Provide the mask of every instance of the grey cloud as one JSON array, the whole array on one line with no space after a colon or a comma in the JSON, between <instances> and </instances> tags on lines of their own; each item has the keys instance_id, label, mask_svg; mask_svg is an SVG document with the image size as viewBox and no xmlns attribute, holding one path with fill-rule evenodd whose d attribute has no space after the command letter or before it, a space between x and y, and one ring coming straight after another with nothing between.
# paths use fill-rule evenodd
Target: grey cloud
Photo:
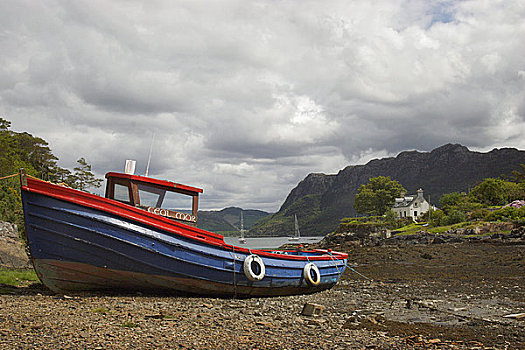
<instances>
[{"instance_id":1,"label":"grey cloud","mask_svg":"<svg viewBox=\"0 0 525 350\"><path fill-rule=\"evenodd\" d=\"M0 5L4 18L0 26L0 115L12 121L14 130L27 131L47 140L63 166L71 167L83 155L99 174L122 168L126 158L138 159L138 171L143 174L153 133L155 144L150 174L205 188L202 205L208 209L236 205L276 211L289 191L310 172L334 173L353 162L366 162L370 157L391 156L405 149L428 150L451 141L480 149L502 146L524 147L525 49L524 7L519 0L488 4L476 1L361 1L243 2L234 1L174 3L162 0L153 2L67 2L3 1Z\"/></svg>"}]
</instances>

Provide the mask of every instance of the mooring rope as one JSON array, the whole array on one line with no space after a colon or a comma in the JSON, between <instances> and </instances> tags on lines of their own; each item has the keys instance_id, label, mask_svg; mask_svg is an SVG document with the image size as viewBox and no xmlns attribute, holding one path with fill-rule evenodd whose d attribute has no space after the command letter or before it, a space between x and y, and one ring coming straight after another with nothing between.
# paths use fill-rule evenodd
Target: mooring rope
<instances>
[{"instance_id":1,"label":"mooring rope","mask_svg":"<svg viewBox=\"0 0 525 350\"><path fill-rule=\"evenodd\" d=\"M14 174L6 176L0 178L0 180L6 179L20 175L17 173Z\"/></svg>"},{"instance_id":2,"label":"mooring rope","mask_svg":"<svg viewBox=\"0 0 525 350\"><path fill-rule=\"evenodd\" d=\"M350 270L364 278L373 282L374 281L373 279L362 274L350 266L346 262L346 267L350 269Z\"/></svg>"},{"instance_id":3,"label":"mooring rope","mask_svg":"<svg viewBox=\"0 0 525 350\"><path fill-rule=\"evenodd\" d=\"M339 279L341 279L341 273L337 266L336 261L332 254L330 250L327 250L327 251L331 258L333 263L337 270L338 271ZM345 264L348 268L348 264L345 263Z\"/></svg>"}]
</instances>

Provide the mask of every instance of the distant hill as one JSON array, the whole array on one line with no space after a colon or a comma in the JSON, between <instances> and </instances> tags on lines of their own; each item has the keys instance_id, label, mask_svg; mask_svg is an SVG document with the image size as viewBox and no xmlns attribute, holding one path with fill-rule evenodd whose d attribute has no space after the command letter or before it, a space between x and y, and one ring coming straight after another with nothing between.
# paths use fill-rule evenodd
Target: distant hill
<instances>
[{"instance_id":1,"label":"distant hill","mask_svg":"<svg viewBox=\"0 0 525 350\"><path fill-rule=\"evenodd\" d=\"M429 152L405 151L395 157L372 160L365 165L348 166L335 175L328 175L317 173L311 173L292 190L278 212L261 220L251 230L251 235L287 235L293 232L293 215L297 215L302 235L323 235L335 230L342 218L356 215L353 204L359 186L367 183L370 177L387 176L400 182L409 194L414 193L421 187L424 191L424 195L432 204L439 205L438 199L444 194L457 191L466 192L485 178L504 176L510 177L513 170L518 170L520 164L525 164L525 151L509 148L495 149L486 153L470 151L467 147L457 144L447 144Z\"/></svg>"},{"instance_id":2,"label":"distant hill","mask_svg":"<svg viewBox=\"0 0 525 350\"><path fill-rule=\"evenodd\" d=\"M269 213L258 210L246 210L234 207L230 207L217 211L198 211L198 227L210 231L215 232L238 231L240 228L240 213L243 212L244 229L250 229L257 221L269 215Z\"/></svg>"}]
</instances>

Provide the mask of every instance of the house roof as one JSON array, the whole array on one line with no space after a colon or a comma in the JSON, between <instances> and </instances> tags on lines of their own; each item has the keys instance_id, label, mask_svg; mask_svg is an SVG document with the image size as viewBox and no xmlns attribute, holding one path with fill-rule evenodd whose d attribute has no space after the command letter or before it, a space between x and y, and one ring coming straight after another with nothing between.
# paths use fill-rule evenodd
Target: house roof
<instances>
[{"instance_id":1,"label":"house roof","mask_svg":"<svg viewBox=\"0 0 525 350\"><path fill-rule=\"evenodd\" d=\"M407 207L418 197L415 195L411 196L406 196L401 198L397 198L395 199L394 208L405 207Z\"/></svg>"}]
</instances>

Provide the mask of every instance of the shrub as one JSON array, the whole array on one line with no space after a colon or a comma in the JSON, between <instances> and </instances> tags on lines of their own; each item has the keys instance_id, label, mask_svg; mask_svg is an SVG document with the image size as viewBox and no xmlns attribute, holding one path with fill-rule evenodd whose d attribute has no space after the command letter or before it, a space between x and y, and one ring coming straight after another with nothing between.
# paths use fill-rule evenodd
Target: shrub
<instances>
[{"instance_id":1,"label":"shrub","mask_svg":"<svg viewBox=\"0 0 525 350\"><path fill-rule=\"evenodd\" d=\"M413 224L413 219L408 217L404 218L400 218L395 221L395 223L394 227L391 227L391 229L395 229L412 224Z\"/></svg>"},{"instance_id":2,"label":"shrub","mask_svg":"<svg viewBox=\"0 0 525 350\"><path fill-rule=\"evenodd\" d=\"M466 214L458 210L450 210L448 214L449 215L445 215L441 218L440 219L439 224L442 226L447 226L466 221Z\"/></svg>"},{"instance_id":3,"label":"shrub","mask_svg":"<svg viewBox=\"0 0 525 350\"><path fill-rule=\"evenodd\" d=\"M453 192L451 193L445 194L440 198L440 202L443 207L449 206L453 206L457 205L461 202L463 202L466 196L466 193Z\"/></svg>"},{"instance_id":4,"label":"shrub","mask_svg":"<svg viewBox=\"0 0 525 350\"><path fill-rule=\"evenodd\" d=\"M423 218L432 226L439 226L443 216L445 215L443 211L438 209L439 210L435 210L431 209L423 215Z\"/></svg>"},{"instance_id":5,"label":"shrub","mask_svg":"<svg viewBox=\"0 0 525 350\"><path fill-rule=\"evenodd\" d=\"M503 205L513 200L522 198L524 194L523 189L519 184L502 180L502 179L487 178L481 183L473 188L468 196L471 201L482 203L490 206L499 205Z\"/></svg>"},{"instance_id":6,"label":"shrub","mask_svg":"<svg viewBox=\"0 0 525 350\"><path fill-rule=\"evenodd\" d=\"M464 201L466 202L459 203L459 204L455 206L450 208L450 210L456 210L464 212L469 212L484 208L483 207L483 204L474 202Z\"/></svg>"},{"instance_id":7,"label":"shrub","mask_svg":"<svg viewBox=\"0 0 525 350\"><path fill-rule=\"evenodd\" d=\"M468 215L468 219L471 220L479 220L483 219L489 215L490 213L487 209L479 208L473 211Z\"/></svg>"},{"instance_id":8,"label":"shrub","mask_svg":"<svg viewBox=\"0 0 525 350\"><path fill-rule=\"evenodd\" d=\"M338 230L340 232L357 231L370 230L393 229L397 229L407 225L413 223L412 218L398 218L394 212L390 210L383 216L372 216L353 218L342 218Z\"/></svg>"},{"instance_id":9,"label":"shrub","mask_svg":"<svg viewBox=\"0 0 525 350\"><path fill-rule=\"evenodd\" d=\"M518 208L512 207L504 207L493 212L489 214L486 218L486 220L491 221L510 221L515 223L520 224L525 221L525 207Z\"/></svg>"}]
</instances>

